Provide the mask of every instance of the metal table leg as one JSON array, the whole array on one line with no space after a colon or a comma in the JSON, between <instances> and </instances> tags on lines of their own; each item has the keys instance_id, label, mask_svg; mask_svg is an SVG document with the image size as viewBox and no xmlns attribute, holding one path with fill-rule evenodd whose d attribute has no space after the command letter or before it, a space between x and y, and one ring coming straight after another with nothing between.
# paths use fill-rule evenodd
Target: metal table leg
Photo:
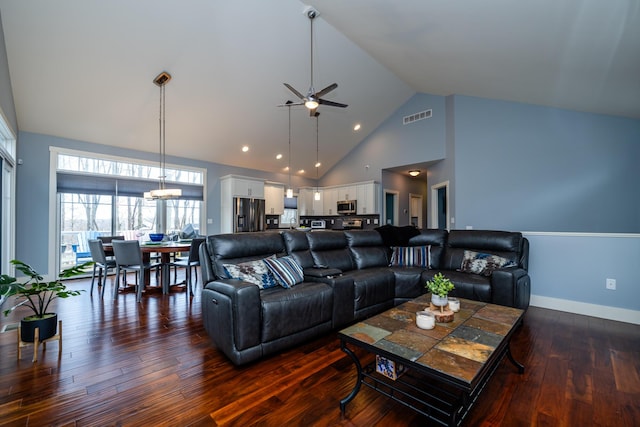
<instances>
[{"instance_id":1,"label":"metal table leg","mask_svg":"<svg viewBox=\"0 0 640 427\"><path fill-rule=\"evenodd\" d=\"M340 401L340 407L342 416L346 415L345 414L346 404L353 400L360 390L363 379L362 367L356 355L347 347L345 342L341 340L340 348L344 352L352 359L356 367L357 373L357 378L354 387L348 396L347 396Z\"/></svg>"}]
</instances>

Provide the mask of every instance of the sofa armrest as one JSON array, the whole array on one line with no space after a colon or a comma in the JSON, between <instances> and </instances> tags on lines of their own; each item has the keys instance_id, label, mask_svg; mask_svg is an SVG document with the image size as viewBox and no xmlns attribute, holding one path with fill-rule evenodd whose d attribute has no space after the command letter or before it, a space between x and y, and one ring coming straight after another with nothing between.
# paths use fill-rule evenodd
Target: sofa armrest
<instances>
[{"instance_id":1,"label":"sofa armrest","mask_svg":"<svg viewBox=\"0 0 640 427\"><path fill-rule=\"evenodd\" d=\"M355 290L353 278L346 276L338 275L340 276L322 277L312 277L314 276L305 277L305 280L325 283L331 286L333 290L333 303L332 326L334 329L347 324L353 322L355 314Z\"/></svg>"},{"instance_id":2,"label":"sofa armrest","mask_svg":"<svg viewBox=\"0 0 640 427\"><path fill-rule=\"evenodd\" d=\"M530 277L525 269L514 267L500 269L493 271L491 279L492 303L523 309L527 309L529 305L530 295Z\"/></svg>"},{"instance_id":3,"label":"sofa armrest","mask_svg":"<svg viewBox=\"0 0 640 427\"><path fill-rule=\"evenodd\" d=\"M241 350L260 345L261 327L261 305L260 290L255 284L233 279L222 279L209 282L204 285L202 293L202 303L203 319L206 330L214 340L216 344L224 353L229 355Z\"/></svg>"}]
</instances>

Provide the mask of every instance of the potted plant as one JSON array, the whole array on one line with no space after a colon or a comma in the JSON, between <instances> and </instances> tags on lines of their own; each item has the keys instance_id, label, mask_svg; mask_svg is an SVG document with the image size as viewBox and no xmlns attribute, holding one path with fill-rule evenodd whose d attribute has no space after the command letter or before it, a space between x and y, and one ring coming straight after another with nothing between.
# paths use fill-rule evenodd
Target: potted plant
<instances>
[{"instance_id":1,"label":"potted plant","mask_svg":"<svg viewBox=\"0 0 640 427\"><path fill-rule=\"evenodd\" d=\"M82 291L78 290L70 290L58 279L53 281L45 282L42 276L29 265L19 260L12 260L11 262L17 270L23 273L28 279L22 283L15 278L4 274L0 276L0 294L6 297L17 296L15 303L12 307L4 311L5 316L22 305L31 309L32 314L21 319L21 342L33 342L35 327L39 328L39 341L45 340L55 335L57 330L57 314L48 312L51 302L57 298L66 298L79 295ZM94 263L87 262L64 270L60 274L60 278L67 278L85 273L84 269Z\"/></svg>"},{"instance_id":2,"label":"potted plant","mask_svg":"<svg viewBox=\"0 0 640 427\"><path fill-rule=\"evenodd\" d=\"M448 301L448 293L455 288L454 284L447 278L441 273L436 273L431 280L427 281L425 287L432 293L431 300L432 304L435 306L443 307L447 305Z\"/></svg>"}]
</instances>

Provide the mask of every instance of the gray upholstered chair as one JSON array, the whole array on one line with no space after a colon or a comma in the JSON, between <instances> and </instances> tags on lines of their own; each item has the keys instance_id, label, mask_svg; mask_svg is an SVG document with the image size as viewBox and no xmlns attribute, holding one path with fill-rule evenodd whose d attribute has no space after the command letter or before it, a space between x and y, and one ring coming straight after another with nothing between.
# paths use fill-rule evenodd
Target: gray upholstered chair
<instances>
[{"instance_id":1,"label":"gray upholstered chair","mask_svg":"<svg viewBox=\"0 0 640 427\"><path fill-rule=\"evenodd\" d=\"M195 273L195 280L198 281L197 271L197 267L200 266L199 252L199 247L205 240L205 238L194 238L191 243L190 249L188 257L178 258L170 264L175 267L184 267L186 270L186 280L190 295L194 295L192 282L193 274L192 269Z\"/></svg>"},{"instance_id":2,"label":"gray upholstered chair","mask_svg":"<svg viewBox=\"0 0 640 427\"><path fill-rule=\"evenodd\" d=\"M142 255L138 240L113 240L112 243L116 265L116 285L114 288L114 301L117 297L119 288L119 282L120 272L133 271L137 273L137 302L141 302L142 292L145 284L144 277L145 271L153 269L159 270L162 264L154 262L152 263L143 263Z\"/></svg>"},{"instance_id":3,"label":"gray upholstered chair","mask_svg":"<svg viewBox=\"0 0 640 427\"><path fill-rule=\"evenodd\" d=\"M102 286L101 296L104 297L104 291L106 283L107 270L116 268L116 263L114 259L108 259L105 253L102 241L101 240L95 239L89 239L88 243L92 259L94 263L90 293L92 296L96 276L96 272L98 272L98 286Z\"/></svg>"}]
</instances>

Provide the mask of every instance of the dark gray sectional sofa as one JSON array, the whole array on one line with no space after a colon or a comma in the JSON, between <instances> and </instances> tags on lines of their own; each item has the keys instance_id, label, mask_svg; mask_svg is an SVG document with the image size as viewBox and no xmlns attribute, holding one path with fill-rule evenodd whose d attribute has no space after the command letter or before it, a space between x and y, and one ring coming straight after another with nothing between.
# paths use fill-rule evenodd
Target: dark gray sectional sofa
<instances>
[{"instance_id":1,"label":"dark gray sectional sofa","mask_svg":"<svg viewBox=\"0 0 640 427\"><path fill-rule=\"evenodd\" d=\"M204 287L202 294L203 319L206 330L216 345L234 364L241 365L285 349L317 336L373 315L425 293L424 283L440 271L454 282L456 288L450 295L526 309L529 305L530 281L527 271L529 247L527 239L517 232L470 230L435 230L427 229L406 240L394 250L377 230L326 231L312 232L296 231L226 234L209 236L199 249ZM242 280L227 277L234 266L260 266L265 258L275 256L280 260L292 258L303 270L295 285L288 288L274 284L272 275L251 271L259 276L260 285ZM495 270L481 271L489 254L490 263L497 260L507 265L488 265ZM416 252L429 257L411 258Z\"/></svg>"}]
</instances>

